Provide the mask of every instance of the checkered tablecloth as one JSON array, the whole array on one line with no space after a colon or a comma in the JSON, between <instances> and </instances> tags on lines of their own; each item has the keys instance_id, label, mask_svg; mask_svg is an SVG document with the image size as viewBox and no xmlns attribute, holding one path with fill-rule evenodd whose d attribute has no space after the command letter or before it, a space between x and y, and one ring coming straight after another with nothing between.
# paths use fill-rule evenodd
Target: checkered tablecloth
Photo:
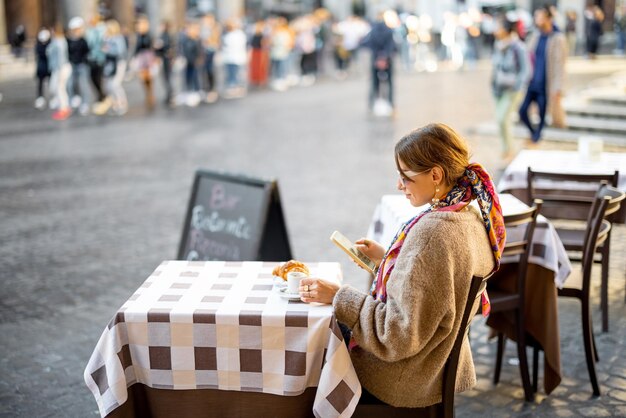
<instances>
[{"instance_id":1,"label":"checkered tablecloth","mask_svg":"<svg viewBox=\"0 0 626 418\"><path fill-rule=\"evenodd\" d=\"M153 388L168 389L215 389L260 392L281 395L299 395L308 387L318 387L312 412L318 417L350 417L361 395L361 387L330 305L309 304L281 298L271 273L277 263L249 262L208 262L164 261L117 312L102 334L84 372L85 382L93 394L103 417L128 399L127 387L135 383L141 383ZM341 281L341 271L338 263L308 263L312 276Z\"/></svg>"},{"instance_id":2,"label":"checkered tablecloth","mask_svg":"<svg viewBox=\"0 0 626 418\"><path fill-rule=\"evenodd\" d=\"M564 247L553 225L544 217L540 215L534 232L529 263L539 265L555 272L555 283L560 289L572 270L572 266ZM396 233L403 223L427 208L426 206L416 208L411 205L404 195L384 195L376 208L367 234L368 238L378 241L385 249L390 245ZM529 207L510 194L500 194L500 201L504 214L515 214ZM506 229L510 241L519 240L523 237L524 229L519 227ZM503 263L514 262L519 256L501 259Z\"/></svg>"},{"instance_id":3,"label":"checkered tablecloth","mask_svg":"<svg viewBox=\"0 0 626 418\"><path fill-rule=\"evenodd\" d=\"M535 171L571 174L612 174L616 169L619 173L618 187L626 192L626 153L602 153L599 161L592 161L582 158L577 151L554 151L532 150L522 150L506 168L498 184L498 191L507 191L527 188L527 170L529 166ZM592 190L598 186L575 182L569 183L573 190ZM535 185L539 188L549 188L555 183L548 180L541 180Z\"/></svg>"}]
</instances>

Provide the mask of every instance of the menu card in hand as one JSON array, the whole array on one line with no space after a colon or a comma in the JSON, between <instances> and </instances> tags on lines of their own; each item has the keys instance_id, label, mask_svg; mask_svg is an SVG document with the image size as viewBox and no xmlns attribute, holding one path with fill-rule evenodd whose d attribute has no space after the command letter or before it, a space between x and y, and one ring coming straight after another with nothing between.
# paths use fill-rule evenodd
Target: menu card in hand
<instances>
[{"instance_id":1,"label":"menu card in hand","mask_svg":"<svg viewBox=\"0 0 626 418\"><path fill-rule=\"evenodd\" d=\"M338 231L334 231L329 239L334 243L351 257L358 265L372 274L373 274L376 267L375 263L368 257L355 247L355 246L351 241Z\"/></svg>"}]
</instances>

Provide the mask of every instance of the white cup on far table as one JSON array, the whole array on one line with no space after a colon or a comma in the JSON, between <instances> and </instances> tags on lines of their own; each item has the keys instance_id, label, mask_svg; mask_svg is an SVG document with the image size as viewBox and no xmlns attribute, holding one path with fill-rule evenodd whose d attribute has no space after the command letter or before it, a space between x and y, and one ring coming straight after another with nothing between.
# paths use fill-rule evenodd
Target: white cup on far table
<instances>
[{"instance_id":1,"label":"white cup on far table","mask_svg":"<svg viewBox=\"0 0 626 418\"><path fill-rule=\"evenodd\" d=\"M300 281L305 278L308 277L306 273L298 271L287 272L287 292L294 294L300 293L299 292Z\"/></svg>"}]
</instances>

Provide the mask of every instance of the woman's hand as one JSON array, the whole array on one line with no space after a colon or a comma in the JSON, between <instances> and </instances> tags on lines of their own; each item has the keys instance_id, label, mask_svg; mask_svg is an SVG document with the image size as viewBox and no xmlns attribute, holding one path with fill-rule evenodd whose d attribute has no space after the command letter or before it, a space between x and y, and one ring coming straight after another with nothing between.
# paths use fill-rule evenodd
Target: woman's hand
<instances>
[{"instance_id":1,"label":"woman's hand","mask_svg":"<svg viewBox=\"0 0 626 418\"><path fill-rule=\"evenodd\" d=\"M328 304L332 304L335 295L340 288L339 284L322 279L316 278L305 278L300 281L299 291L302 301L309 303L310 302L315 302Z\"/></svg>"},{"instance_id":2,"label":"woman's hand","mask_svg":"<svg viewBox=\"0 0 626 418\"><path fill-rule=\"evenodd\" d=\"M363 238L355 241L355 247L368 257L378 266L379 266L385 253L385 249L381 245L375 241Z\"/></svg>"}]
</instances>

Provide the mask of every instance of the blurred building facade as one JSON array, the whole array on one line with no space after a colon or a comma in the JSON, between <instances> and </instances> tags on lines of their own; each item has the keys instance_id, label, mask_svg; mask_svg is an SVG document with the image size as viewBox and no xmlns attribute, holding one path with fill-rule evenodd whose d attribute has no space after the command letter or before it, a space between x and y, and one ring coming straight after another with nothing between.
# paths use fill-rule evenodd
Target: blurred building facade
<instances>
[{"instance_id":1,"label":"blurred building facade","mask_svg":"<svg viewBox=\"0 0 626 418\"><path fill-rule=\"evenodd\" d=\"M489 8L513 9L519 8L531 11L547 3L556 5L562 13L570 9L574 10L581 16L586 5L597 4L604 10L607 18L605 28L610 29L616 8L623 0L443 0L439 1L425 0L99 0L0 0L0 44L6 44L17 25L24 24L28 38L33 38L41 26L66 25L71 17L80 16L87 20L103 10L119 21L123 27L130 29L136 13L145 13L149 18L154 29L162 19L169 19L176 27L181 26L187 16L195 16L207 13L213 13L222 21L234 16L243 17L252 20L263 18L270 14L279 14L291 17L307 13L319 7L326 7L337 19L342 19L354 13L373 18L380 9L391 8L411 13L431 15L435 29L441 24L445 12L457 13L472 8L484 11Z\"/></svg>"}]
</instances>

